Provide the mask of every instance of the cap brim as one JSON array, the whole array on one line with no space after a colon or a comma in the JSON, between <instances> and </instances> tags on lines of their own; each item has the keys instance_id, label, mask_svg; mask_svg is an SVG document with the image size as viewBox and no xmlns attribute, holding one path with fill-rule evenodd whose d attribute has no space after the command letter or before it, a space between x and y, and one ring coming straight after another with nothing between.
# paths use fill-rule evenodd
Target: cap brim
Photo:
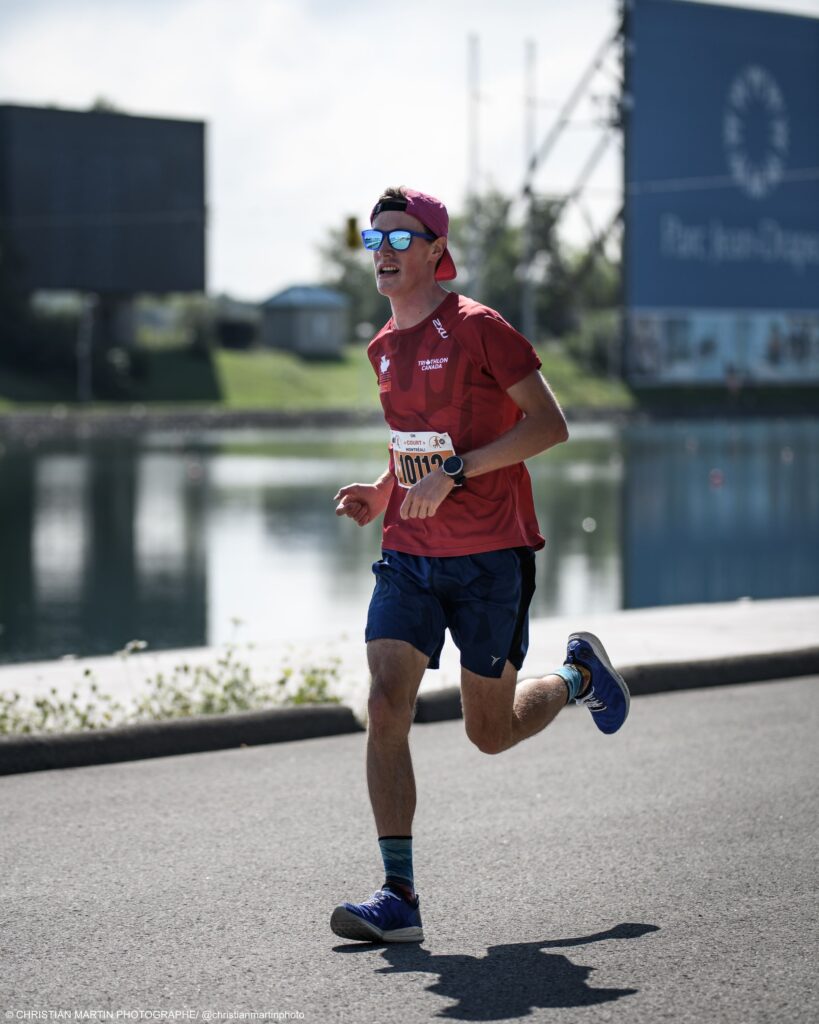
<instances>
[{"instance_id":1,"label":"cap brim","mask_svg":"<svg viewBox=\"0 0 819 1024\"><path fill-rule=\"evenodd\" d=\"M447 247L444 253L435 272L435 280L442 281L451 280L457 277L457 271L451 255Z\"/></svg>"}]
</instances>

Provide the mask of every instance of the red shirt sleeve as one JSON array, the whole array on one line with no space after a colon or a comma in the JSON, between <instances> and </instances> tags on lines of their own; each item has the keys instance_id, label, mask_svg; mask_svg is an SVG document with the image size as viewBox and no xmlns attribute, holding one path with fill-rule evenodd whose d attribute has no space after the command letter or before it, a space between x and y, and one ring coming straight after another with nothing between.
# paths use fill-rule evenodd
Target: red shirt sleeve
<instances>
[{"instance_id":1,"label":"red shirt sleeve","mask_svg":"<svg viewBox=\"0 0 819 1024\"><path fill-rule=\"evenodd\" d=\"M505 391L542 366L541 361L529 341L497 313L485 307L466 316L458 332L458 339L480 371L493 379Z\"/></svg>"}]
</instances>

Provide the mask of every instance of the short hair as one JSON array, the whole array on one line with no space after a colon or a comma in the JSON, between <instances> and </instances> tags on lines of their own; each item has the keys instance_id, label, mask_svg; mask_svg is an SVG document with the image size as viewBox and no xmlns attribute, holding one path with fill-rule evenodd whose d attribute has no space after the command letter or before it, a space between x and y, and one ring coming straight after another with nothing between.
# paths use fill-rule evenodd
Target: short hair
<instances>
[{"instance_id":1,"label":"short hair","mask_svg":"<svg viewBox=\"0 0 819 1024\"><path fill-rule=\"evenodd\" d=\"M406 198L405 191L405 186L391 186L384 189L384 190L377 201L376 205L386 200L401 200Z\"/></svg>"},{"instance_id":2,"label":"short hair","mask_svg":"<svg viewBox=\"0 0 819 1024\"><path fill-rule=\"evenodd\" d=\"M389 186L383 190L377 201L376 206L385 201L400 201L406 199L406 186ZM421 222L428 232L432 234L427 224L422 221Z\"/></svg>"}]
</instances>

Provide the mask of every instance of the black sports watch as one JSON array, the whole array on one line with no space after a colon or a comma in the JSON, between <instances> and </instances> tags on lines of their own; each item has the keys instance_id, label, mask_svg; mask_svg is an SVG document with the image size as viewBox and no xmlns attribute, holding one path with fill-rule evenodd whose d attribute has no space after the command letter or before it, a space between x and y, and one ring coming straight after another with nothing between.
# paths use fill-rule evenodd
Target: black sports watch
<instances>
[{"instance_id":1,"label":"black sports watch","mask_svg":"<svg viewBox=\"0 0 819 1024\"><path fill-rule=\"evenodd\" d=\"M456 455L451 455L443 463L441 467L444 473L452 480L455 487L462 487L465 481L464 462L460 456Z\"/></svg>"}]
</instances>

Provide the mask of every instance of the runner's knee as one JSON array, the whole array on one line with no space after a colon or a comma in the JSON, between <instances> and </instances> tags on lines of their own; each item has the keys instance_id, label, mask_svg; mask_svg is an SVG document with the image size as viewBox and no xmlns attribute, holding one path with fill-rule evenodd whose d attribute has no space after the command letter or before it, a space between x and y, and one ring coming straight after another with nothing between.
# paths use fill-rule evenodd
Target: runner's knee
<instances>
[{"instance_id":1,"label":"runner's knee","mask_svg":"<svg viewBox=\"0 0 819 1024\"><path fill-rule=\"evenodd\" d=\"M414 706L406 694L391 692L374 681L372 685L368 701L368 728L371 735L378 736L405 735L409 732L412 722Z\"/></svg>"},{"instance_id":2,"label":"runner's knee","mask_svg":"<svg viewBox=\"0 0 819 1024\"><path fill-rule=\"evenodd\" d=\"M509 747L508 737L504 733L495 727L483 723L479 725L471 723L467 721L465 725L467 737L478 750L487 755L497 755Z\"/></svg>"}]
</instances>

